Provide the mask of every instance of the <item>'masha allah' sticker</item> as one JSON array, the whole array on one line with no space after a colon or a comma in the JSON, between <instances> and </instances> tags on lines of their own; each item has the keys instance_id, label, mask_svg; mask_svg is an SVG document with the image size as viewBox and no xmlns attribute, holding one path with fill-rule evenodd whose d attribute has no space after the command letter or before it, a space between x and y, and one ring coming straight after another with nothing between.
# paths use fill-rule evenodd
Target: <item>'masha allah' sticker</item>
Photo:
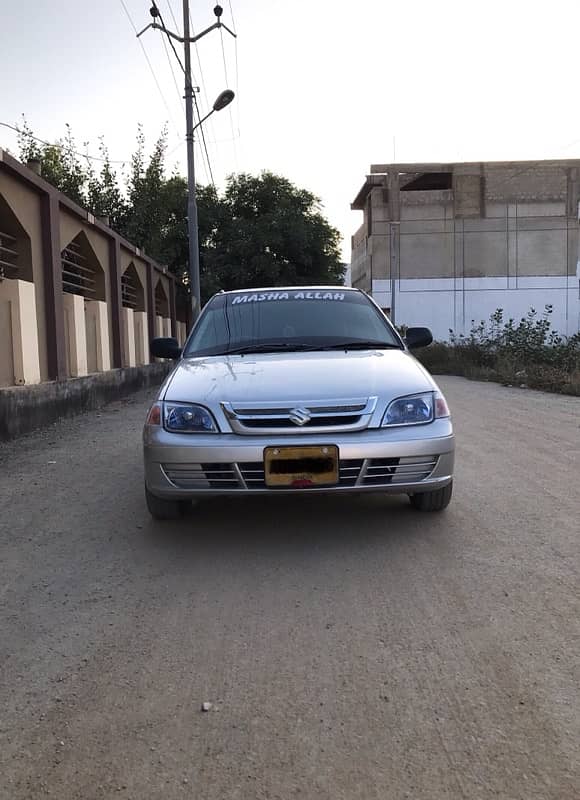
<instances>
[{"instance_id":1,"label":"'masha allah' sticker","mask_svg":"<svg viewBox=\"0 0 580 800\"><path fill-rule=\"evenodd\" d=\"M310 300L343 301L345 298L345 292L301 291L298 292L273 292L257 294L250 294L236 295L232 301L232 305L243 303L284 300Z\"/></svg>"}]
</instances>

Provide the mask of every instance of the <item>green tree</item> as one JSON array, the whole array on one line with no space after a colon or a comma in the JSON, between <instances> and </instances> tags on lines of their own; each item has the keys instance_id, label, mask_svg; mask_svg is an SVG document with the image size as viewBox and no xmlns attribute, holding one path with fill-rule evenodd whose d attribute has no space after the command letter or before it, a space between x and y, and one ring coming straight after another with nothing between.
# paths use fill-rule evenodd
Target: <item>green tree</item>
<instances>
[{"instance_id":1,"label":"green tree","mask_svg":"<svg viewBox=\"0 0 580 800\"><path fill-rule=\"evenodd\" d=\"M66 124L65 136L55 144L39 144L33 137L27 122L23 120L18 139L21 160L26 163L30 159L40 160L43 177L60 191L74 201L83 206L87 206L87 194L88 172L81 162L70 126Z\"/></svg>"},{"instance_id":2,"label":"green tree","mask_svg":"<svg viewBox=\"0 0 580 800\"><path fill-rule=\"evenodd\" d=\"M128 208L121 231L128 239L144 249L151 257L158 258L162 250L167 214L163 204L164 187L166 182L164 166L167 134L164 129L155 144L148 163L145 154L145 138L141 126L139 126L137 136L137 148L132 157L127 189L127 200Z\"/></svg>"},{"instance_id":3,"label":"green tree","mask_svg":"<svg viewBox=\"0 0 580 800\"><path fill-rule=\"evenodd\" d=\"M210 246L205 251L203 261L204 282L203 287L205 297L217 286L227 289L272 285L339 284L343 281L344 267L340 260L340 233L329 224L320 211L320 200L308 191L298 188L285 178L265 171L258 176L243 174L231 176L228 181ZM211 284L207 279L211 275Z\"/></svg>"},{"instance_id":4,"label":"green tree","mask_svg":"<svg viewBox=\"0 0 580 800\"><path fill-rule=\"evenodd\" d=\"M108 149L101 137L99 147L101 162L100 170L96 172L92 161L88 160L86 179L87 186L86 193L86 206L95 216L109 219L109 223L116 231L121 231L126 223L129 207L119 183L118 177L111 164Z\"/></svg>"},{"instance_id":5,"label":"green tree","mask_svg":"<svg viewBox=\"0 0 580 800\"><path fill-rule=\"evenodd\" d=\"M258 177L243 173L229 177L224 195L220 196L214 186L197 186L198 218L202 296L204 300L218 290L272 285L339 284L343 281L344 265L340 260L340 234L322 216L319 199L307 190L300 189L283 177L263 171ZM187 221L187 181L177 171L167 177L165 170L167 131L163 129L148 158L142 126L138 126L136 147L126 181L121 181L113 167L104 140L100 140L98 169L88 157L84 166L69 126L63 139L54 145L38 143L24 119L19 139L21 160L40 159L43 177L65 194L99 217L108 217L112 227L176 275L181 295L189 292Z\"/></svg>"}]
</instances>

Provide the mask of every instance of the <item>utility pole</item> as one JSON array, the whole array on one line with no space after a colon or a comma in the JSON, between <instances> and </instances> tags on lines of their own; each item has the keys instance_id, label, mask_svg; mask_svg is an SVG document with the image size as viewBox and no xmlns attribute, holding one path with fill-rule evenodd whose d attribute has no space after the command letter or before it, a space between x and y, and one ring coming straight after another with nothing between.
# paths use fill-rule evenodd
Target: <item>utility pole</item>
<instances>
[{"instance_id":1,"label":"utility pole","mask_svg":"<svg viewBox=\"0 0 580 800\"><path fill-rule=\"evenodd\" d=\"M186 137L188 179L187 225L188 233L188 265L192 313L192 319L194 323L201 309L198 217L197 209L195 172L194 141L194 132L211 114L226 107L234 99L234 92L227 89L220 93L209 113L194 124L193 108L194 96L191 73L191 45L213 30L223 28L236 39L236 34L220 21L224 10L218 3L213 10L218 21L197 35L191 37L189 0L183 0L183 37L167 29L155 0L153 0L150 12L154 21L137 34L138 38L150 28L162 31L167 37L178 59L172 40L178 41L184 48L184 64L180 61L185 77L185 93Z\"/></svg>"},{"instance_id":2,"label":"utility pole","mask_svg":"<svg viewBox=\"0 0 580 800\"><path fill-rule=\"evenodd\" d=\"M198 217L196 195L193 118L193 89L191 75L191 52L189 0L183 0L184 55L185 77L186 146L187 150L188 188L187 216L188 234L188 254L192 315L192 324L196 320L201 308L201 297L199 251Z\"/></svg>"}]
</instances>

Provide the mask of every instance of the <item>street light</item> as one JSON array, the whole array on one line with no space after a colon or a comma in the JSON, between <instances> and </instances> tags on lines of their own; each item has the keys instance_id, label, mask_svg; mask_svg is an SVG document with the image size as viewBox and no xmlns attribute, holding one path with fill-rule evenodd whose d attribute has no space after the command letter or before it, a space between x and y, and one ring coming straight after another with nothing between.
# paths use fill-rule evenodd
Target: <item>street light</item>
<instances>
[{"instance_id":1,"label":"street light","mask_svg":"<svg viewBox=\"0 0 580 800\"><path fill-rule=\"evenodd\" d=\"M226 89L220 93L216 99L210 112L191 128L186 137L188 146L188 227L189 261L189 276L191 291L191 299L193 318L194 323L201 308L198 220L193 149L194 133L214 112L221 111L233 101L235 94L232 90Z\"/></svg>"},{"instance_id":2,"label":"street light","mask_svg":"<svg viewBox=\"0 0 580 800\"><path fill-rule=\"evenodd\" d=\"M226 107L233 101L235 94L232 90L227 89L221 92L215 100L211 111L198 122L192 129L192 133L197 129L215 112L223 110Z\"/></svg>"},{"instance_id":3,"label":"street light","mask_svg":"<svg viewBox=\"0 0 580 800\"><path fill-rule=\"evenodd\" d=\"M231 90L227 89L220 93L216 99L213 105L213 111L220 111L232 102L236 94Z\"/></svg>"}]
</instances>

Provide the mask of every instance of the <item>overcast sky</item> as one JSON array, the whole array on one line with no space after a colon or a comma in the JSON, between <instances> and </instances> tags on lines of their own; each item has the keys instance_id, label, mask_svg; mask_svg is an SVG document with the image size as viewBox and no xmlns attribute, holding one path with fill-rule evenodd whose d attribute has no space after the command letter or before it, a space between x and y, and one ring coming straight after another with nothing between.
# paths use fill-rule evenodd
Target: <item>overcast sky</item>
<instances>
[{"instance_id":1,"label":"overcast sky","mask_svg":"<svg viewBox=\"0 0 580 800\"><path fill-rule=\"evenodd\" d=\"M489 0L485 2L359 0L222 0L225 22L232 27L232 13L238 35L237 50L231 37L214 32L201 41L193 58L194 81L202 86L198 54L207 95L200 93L202 113L226 85L238 92L232 107L214 115L206 127L212 168L218 186L231 171L273 170L321 196L326 216L344 235L344 258L350 260L350 236L360 224L360 214L348 208L371 164L393 161L393 138L398 162L580 157L580 47L580 6L577 1ZM89 141L89 153L98 154L98 135L103 134L113 160L125 160L133 153L137 123L142 122L149 144L168 121L170 165L185 166L183 109L159 32L148 31L141 39L161 88L161 94L120 0L0 0L0 121L18 125L24 113L35 134L50 141L61 136L68 121L79 143ZM213 1L192 0L192 22L197 32L213 22ZM148 0L124 0L138 30L150 21ZM182 28L181 0L157 0L167 26L174 27L170 8ZM0 146L16 151L16 135L0 126ZM198 149L199 179L208 181ZM181 91L180 67L171 57Z\"/></svg>"}]
</instances>

